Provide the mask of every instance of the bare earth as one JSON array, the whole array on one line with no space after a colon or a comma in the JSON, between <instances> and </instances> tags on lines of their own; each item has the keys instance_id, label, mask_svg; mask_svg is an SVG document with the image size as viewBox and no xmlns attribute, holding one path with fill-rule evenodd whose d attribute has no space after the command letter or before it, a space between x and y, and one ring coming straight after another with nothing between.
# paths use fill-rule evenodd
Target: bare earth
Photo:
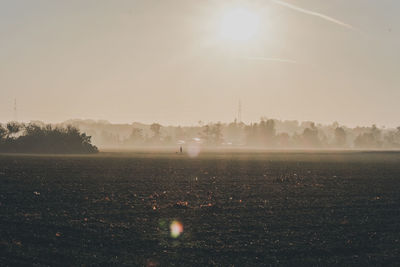
<instances>
[{"instance_id":1,"label":"bare earth","mask_svg":"<svg viewBox=\"0 0 400 267\"><path fill-rule=\"evenodd\" d=\"M400 261L400 152L308 152L206 153L194 158L165 151L161 153L103 153L88 156L24 155L0 155L0 266L30 265L45 266L115 265L120 266L203 266L207 265L230 266L320 265L396 266ZM174 219L183 225L183 233L176 238L171 237L169 225Z\"/></svg>"}]
</instances>

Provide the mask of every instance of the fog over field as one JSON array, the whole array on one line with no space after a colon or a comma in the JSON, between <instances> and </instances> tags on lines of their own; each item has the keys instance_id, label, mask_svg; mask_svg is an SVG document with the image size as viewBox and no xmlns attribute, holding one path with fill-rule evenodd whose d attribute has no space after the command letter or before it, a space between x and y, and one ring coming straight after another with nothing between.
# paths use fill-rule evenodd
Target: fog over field
<instances>
[{"instance_id":1,"label":"fog over field","mask_svg":"<svg viewBox=\"0 0 400 267\"><path fill-rule=\"evenodd\" d=\"M191 150L219 150L224 149L237 150L272 149L276 150L283 149L319 149L323 150L338 149L400 150L400 128L380 128L375 125L367 127L347 127L336 122L328 125L319 124L309 121L300 122L295 120L291 121L285 121L265 118L261 118L259 122L246 124L235 120L229 123L206 123L199 121L195 126L180 126L162 125L158 123L146 124L136 122L129 124L115 124L105 121L83 120L70 120L60 123L48 124L38 121L27 123L12 122L0 127L0 132L5 140L14 137L23 136L30 132L32 127L45 129L49 127L56 129L65 129L72 126L88 136L91 142L102 150L139 150L149 148L155 150L159 148L177 151L181 148L187 152ZM14 134L6 134L12 130L13 123L18 129Z\"/></svg>"},{"instance_id":2,"label":"fog over field","mask_svg":"<svg viewBox=\"0 0 400 267\"><path fill-rule=\"evenodd\" d=\"M246 124L235 120L229 123L205 123L200 120L196 126L178 126L162 125L157 123L149 124L138 123L124 124L113 124L106 121L82 120L70 120L54 126L72 125L91 136L93 143L101 148L130 149L159 146L176 147L180 145L184 147L198 146L202 148L228 148L251 149L257 148L264 149L378 149L400 149L400 128L380 128L375 125L364 127L359 126L353 128L342 125L336 122L328 125L319 124L309 121L300 122L295 120L281 120L261 118L260 121Z\"/></svg>"}]
</instances>

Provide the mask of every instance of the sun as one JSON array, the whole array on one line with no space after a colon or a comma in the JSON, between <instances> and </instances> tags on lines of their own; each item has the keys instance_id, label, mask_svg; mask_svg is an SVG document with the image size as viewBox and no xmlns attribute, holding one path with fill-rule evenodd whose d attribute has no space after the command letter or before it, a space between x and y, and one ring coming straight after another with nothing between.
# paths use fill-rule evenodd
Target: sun
<instances>
[{"instance_id":1,"label":"sun","mask_svg":"<svg viewBox=\"0 0 400 267\"><path fill-rule=\"evenodd\" d=\"M252 38L257 34L259 26L259 17L254 13L246 9L242 8L236 8L228 11L224 14L221 21L220 30L221 38L234 41L246 41Z\"/></svg>"}]
</instances>

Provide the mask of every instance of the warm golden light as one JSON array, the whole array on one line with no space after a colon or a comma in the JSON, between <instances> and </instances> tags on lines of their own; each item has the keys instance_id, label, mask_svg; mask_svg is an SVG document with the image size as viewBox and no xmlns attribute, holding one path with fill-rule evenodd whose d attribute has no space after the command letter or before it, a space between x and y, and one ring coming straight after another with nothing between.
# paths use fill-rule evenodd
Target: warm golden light
<instances>
[{"instance_id":1,"label":"warm golden light","mask_svg":"<svg viewBox=\"0 0 400 267\"><path fill-rule=\"evenodd\" d=\"M246 41L250 39L256 35L258 31L259 23L259 17L255 14L246 9L242 8L236 8L226 12L222 19L221 23L221 27L220 29L222 38L231 40L236 41Z\"/></svg>"}]
</instances>

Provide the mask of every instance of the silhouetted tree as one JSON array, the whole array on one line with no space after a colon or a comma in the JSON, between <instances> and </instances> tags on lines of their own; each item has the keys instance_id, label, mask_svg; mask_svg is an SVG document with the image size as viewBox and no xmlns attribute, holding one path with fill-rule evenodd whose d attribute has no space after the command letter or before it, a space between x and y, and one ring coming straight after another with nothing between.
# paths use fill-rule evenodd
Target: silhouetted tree
<instances>
[{"instance_id":1,"label":"silhouetted tree","mask_svg":"<svg viewBox=\"0 0 400 267\"><path fill-rule=\"evenodd\" d=\"M0 141L7 136L7 129L5 128L0 124Z\"/></svg>"},{"instance_id":2,"label":"silhouetted tree","mask_svg":"<svg viewBox=\"0 0 400 267\"><path fill-rule=\"evenodd\" d=\"M381 131L377 128L375 124L368 130L370 131L362 133L358 135L354 142L355 147L360 148L375 148L373 149L379 148L382 146L381 135Z\"/></svg>"},{"instance_id":3,"label":"silhouetted tree","mask_svg":"<svg viewBox=\"0 0 400 267\"><path fill-rule=\"evenodd\" d=\"M7 137L7 138L11 138L9 137L16 134L19 132L23 125L18 123L19 122L10 122L8 123L7 123L6 127L8 132Z\"/></svg>"},{"instance_id":4,"label":"silhouetted tree","mask_svg":"<svg viewBox=\"0 0 400 267\"><path fill-rule=\"evenodd\" d=\"M346 134L345 130L341 127L337 127L334 132L334 145L340 147L344 147L346 144Z\"/></svg>"},{"instance_id":5,"label":"silhouetted tree","mask_svg":"<svg viewBox=\"0 0 400 267\"><path fill-rule=\"evenodd\" d=\"M242 142L241 138L242 136L242 124L237 122L236 118L234 121L234 122L229 123L226 128L222 130L224 130L224 137L229 141L233 143L238 144Z\"/></svg>"},{"instance_id":6,"label":"silhouetted tree","mask_svg":"<svg viewBox=\"0 0 400 267\"><path fill-rule=\"evenodd\" d=\"M138 145L143 143L143 133L142 129L136 128L132 128L131 134L128 137L124 142L125 144L130 145Z\"/></svg>"},{"instance_id":7,"label":"silhouetted tree","mask_svg":"<svg viewBox=\"0 0 400 267\"><path fill-rule=\"evenodd\" d=\"M221 144L223 140L222 135L222 124L220 123L218 123L214 125L213 126L211 131L212 135L212 142L217 145Z\"/></svg>"},{"instance_id":8,"label":"silhouetted tree","mask_svg":"<svg viewBox=\"0 0 400 267\"><path fill-rule=\"evenodd\" d=\"M153 137L152 138L155 142L159 142L161 137L160 130L162 126L161 125L157 123L152 123L154 124L151 124L150 128L153 133Z\"/></svg>"},{"instance_id":9,"label":"silhouetted tree","mask_svg":"<svg viewBox=\"0 0 400 267\"><path fill-rule=\"evenodd\" d=\"M384 144L385 148L400 148L400 127L398 127L396 131L392 131L388 133L384 136Z\"/></svg>"},{"instance_id":10,"label":"silhouetted tree","mask_svg":"<svg viewBox=\"0 0 400 267\"><path fill-rule=\"evenodd\" d=\"M210 127L209 125L205 125L203 128L203 130L200 134L201 138L203 139L206 144L208 144L210 142L211 138L211 132Z\"/></svg>"},{"instance_id":11,"label":"silhouetted tree","mask_svg":"<svg viewBox=\"0 0 400 267\"><path fill-rule=\"evenodd\" d=\"M304 129L303 134L303 141L305 146L308 147L319 147L320 145L320 140L318 136L318 130L314 123L311 123L309 128Z\"/></svg>"},{"instance_id":12,"label":"silhouetted tree","mask_svg":"<svg viewBox=\"0 0 400 267\"><path fill-rule=\"evenodd\" d=\"M221 144L223 140L222 129L222 124L220 123L216 123L218 124L210 125L205 125L203 128L203 130L200 135L206 145L219 145Z\"/></svg>"},{"instance_id":13,"label":"silhouetted tree","mask_svg":"<svg viewBox=\"0 0 400 267\"><path fill-rule=\"evenodd\" d=\"M259 127L259 138L262 144L269 147L274 145L275 143L276 132L275 128L275 124L274 120L270 119L266 121L262 119L260 122Z\"/></svg>"},{"instance_id":14,"label":"silhouetted tree","mask_svg":"<svg viewBox=\"0 0 400 267\"><path fill-rule=\"evenodd\" d=\"M13 123L7 123L7 138L0 145L0 151L7 152L18 152L41 153L94 153L98 152L98 148L91 144L91 137L71 126L64 128L54 128L50 125L46 125L42 127L34 124L29 124L25 126L23 124ZM14 135L14 137L10 139L9 135Z\"/></svg>"},{"instance_id":15,"label":"silhouetted tree","mask_svg":"<svg viewBox=\"0 0 400 267\"><path fill-rule=\"evenodd\" d=\"M377 128L377 127L374 123L371 128L371 134L374 136L375 140L379 142L380 140L381 142L381 130Z\"/></svg>"},{"instance_id":16,"label":"silhouetted tree","mask_svg":"<svg viewBox=\"0 0 400 267\"><path fill-rule=\"evenodd\" d=\"M246 137L246 144L252 146L258 145L260 144L259 140L258 129L259 128L257 123L251 123L251 124L245 127Z\"/></svg>"},{"instance_id":17,"label":"silhouetted tree","mask_svg":"<svg viewBox=\"0 0 400 267\"><path fill-rule=\"evenodd\" d=\"M356 139L354 140L354 144L356 148L375 148L377 147L377 143L372 133L363 133L359 135L358 135Z\"/></svg>"}]
</instances>

